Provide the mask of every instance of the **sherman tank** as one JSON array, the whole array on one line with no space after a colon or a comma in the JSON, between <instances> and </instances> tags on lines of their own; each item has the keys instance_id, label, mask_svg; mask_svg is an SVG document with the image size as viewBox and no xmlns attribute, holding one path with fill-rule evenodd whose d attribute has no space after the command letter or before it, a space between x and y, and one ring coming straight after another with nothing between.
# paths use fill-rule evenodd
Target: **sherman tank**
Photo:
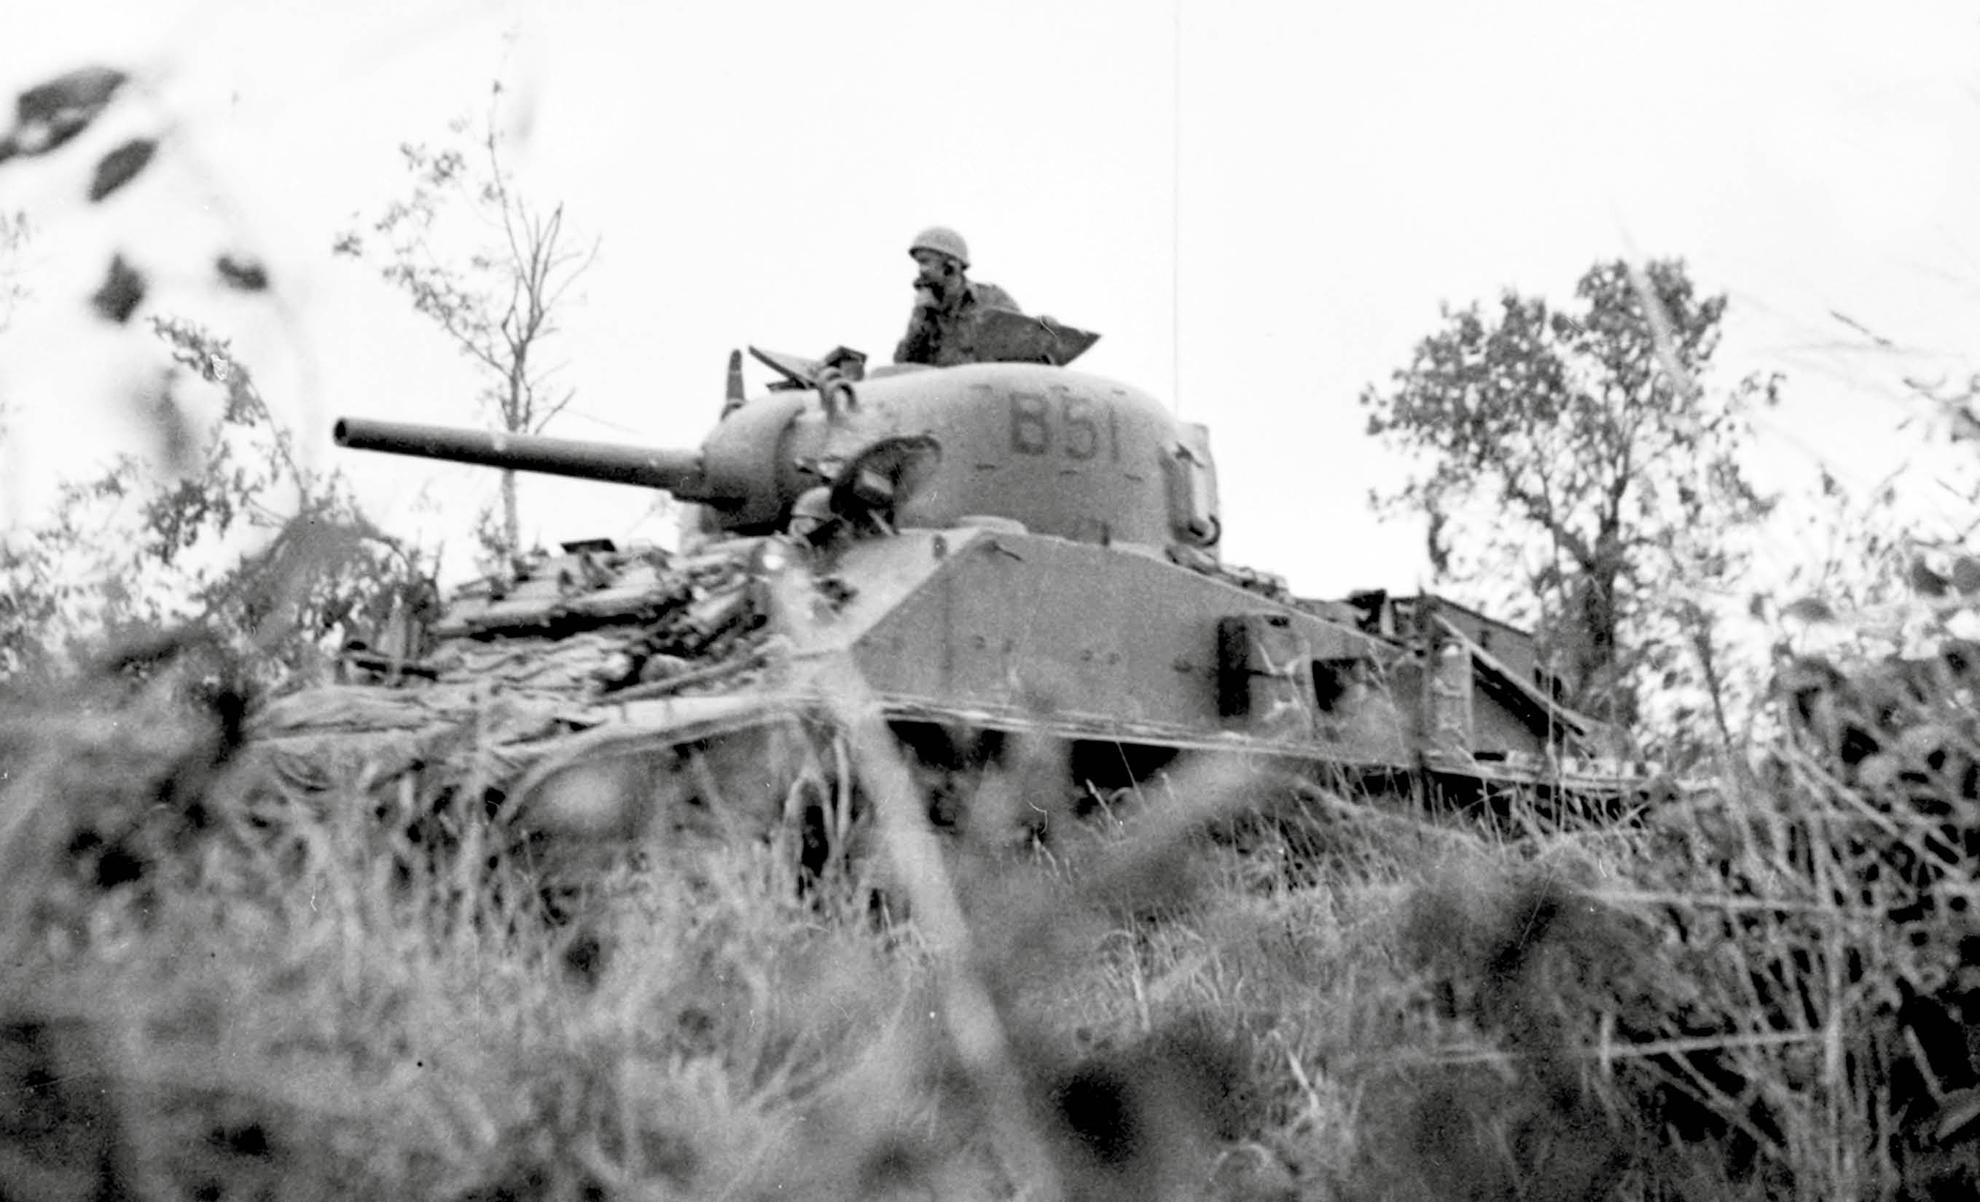
<instances>
[{"instance_id":1,"label":"sherman tank","mask_svg":"<svg viewBox=\"0 0 1980 1202\"><path fill-rule=\"evenodd\" d=\"M848 751L851 726L883 728L923 786L938 825L964 819L970 782L1026 741L1059 747L1064 779L1050 784L1077 808L1133 788L1181 754L1226 756L1245 766L1468 804L1508 789L1614 801L1642 784L1612 761L1610 732L1562 704L1526 633L1433 595L1302 599L1275 576L1221 561L1217 480L1207 432L1139 389L1068 366L1095 336L1017 314L995 314L976 340L978 361L953 367L863 367L846 347L815 360L751 349L775 377L762 394L745 397L740 353L733 353L719 416L698 449L656 449L348 418L334 428L339 446L661 490L685 505L678 548L573 541L442 598L408 595L390 631L345 649L343 683L277 701L255 719L255 746L292 782L320 791L361 775L367 788L441 774L469 784L533 834L609 844L806 824L811 847L842 845L860 821L860 766Z\"/></svg>"}]
</instances>

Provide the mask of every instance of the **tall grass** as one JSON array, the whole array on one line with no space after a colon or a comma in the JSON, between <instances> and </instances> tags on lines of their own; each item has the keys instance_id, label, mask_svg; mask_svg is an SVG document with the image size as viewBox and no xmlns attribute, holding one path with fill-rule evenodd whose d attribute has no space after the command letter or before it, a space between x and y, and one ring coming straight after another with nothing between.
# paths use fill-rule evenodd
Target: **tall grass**
<instances>
[{"instance_id":1,"label":"tall grass","mask_svg":"<svg viewBox=\"0 0 1980 1202\"><path fill-rule=\"evenodd\" d=\"M1 814L0 1198L873 1198L1924 1198L1973 1186L1980 1078L1963 1042L1975 949L1958 823L1972 799L1944 792L1947 756L1975 750L1944 738L1874 786L1821 753L1782 750L1768 772L1731 775L1616 826L1519 808L1493 829L1430 821L1387 798L1353 797L1207 760L1180 765L1037 842L982 823L939 837L883 729L851 694L841 715L881 848L858 868L803 881L778 838L625 856L573 903L537 889L526 847L485 807L361 778L313 797L247 772L223 717L159 694L92 694L6 716ZM991 778L978 790L986 808L1012 781Z\"/></svg>"}]
</instances>

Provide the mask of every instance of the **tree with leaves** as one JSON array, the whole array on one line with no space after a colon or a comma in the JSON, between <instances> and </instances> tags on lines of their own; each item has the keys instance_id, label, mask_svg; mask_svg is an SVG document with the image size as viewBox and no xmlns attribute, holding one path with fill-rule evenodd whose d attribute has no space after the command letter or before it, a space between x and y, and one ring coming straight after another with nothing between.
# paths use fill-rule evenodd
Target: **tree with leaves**
<instances>
[{"instance_id":1,"label":"tree with leaves","mask_svg":"<svg viewBox=\"0 0 1980 1202\"><path fill-rule=\"evenodd\" d=\"M399 148L413 183L410 195L389 205L370 227L382 250L354 230L340 235L333 248L337 254L378 261L384 278L403 292L477 368L483 382L481 397L500 431L535 435L570 404L574 392L554 386L555 365L545 361L545 345L559 331L558 319L571 287L593 262L597 250L573 247L561 202L546 209L524 197L507 163L508 139L499 122L502 85L493 86L490 107L471 148L405 143ZM502 472L500 529L482 523L483 547L505 559L522 549L515 472ZM457 120L450 129L456 139L467 136L468 124Z\"/></svg>"},{"instance_id":2,"label":"tree with leaves","mask_svg":"<svg viewBox=\"0 0 1980 1202\"><path fill-rule=\"evenodd\" d=\"M0 531L0 682L58 675L113 642L156 641L165 628L184 627L195 642L228 647L267 683L311 677L335 643L368 625L371 611L393 596L393 580L418 578L417 559L363 522L342 479L308 470L227 342L187 320L153 318L150 330L168 346L172 366L128 393L156 435L156 455L121 455L90 478L65 482L45 515ZM99 120L144 84L118 68L91 64L45 80L14 97L14 123L0 134L0 171L33 173L36 162L89 152L96 161L73 205L129 204L150 163L171 152L169 115L148 114L154 129L107 145L92 135ZM111 254L90 308L105 323L127 328L150 294L148 238L136 235ZM259 294L273 289L265 266L231 240L212 251L213 284L229 292ZM0 218L0 326L25 290L17 264L30 219L24 214ZM201 420L186 393L218 388L223 402L218 420Z\"/></svg>"},{"instance_id":3,"label":"tree with leaves","mask_svg":"<svg viewBox=\"0 0 1980 1202\"><path fill-rule=\"evenodd\" d=\"M345 643L384 626L395 608L417 603L428 591L421 558L363 518L344 479L307 467L228 342L189 320L157 317L152 325L175 362L152 399L162 463L122 455L95 477L64 485L48 518L0 546L0 682L53 676L102 647L186 625L234 653L265 686L316 680ZM182 391L193 380L220 390L223 405L217 422L196 421Z\"/></svg>"},{"instance_id":4,"label":"tree with leaves","mask_svg":"<svg viewBox=\"0 0 1980 1202\"><path fill-rule=\"evenodd\" d=\"M1754 406L1776 403L1780 377L1752 376L1725 390L1707 386L1726 308L1725 296L1700 297L1679 260L1636 267L1619 261L1599 264L1581 277L1569 308L1506 291L1494 312L1443 309L1443 327L1423 340L1387 389L1370 386L1361 396L1371 434L1411 457L1411 471L1399 486L1373 497L1383 512L1419 514L1429 525L1429 555L1438 581L1475 594L1535 625L1545 658L1572 705L1630 728L1642 718L1648 689L1696 693L1721 744L1731 741L1724 640L1716 612L1748 561L1740 537L1769 512L1771 501L1755 489L1739 459Z\"/></svg>"}]
</instances>

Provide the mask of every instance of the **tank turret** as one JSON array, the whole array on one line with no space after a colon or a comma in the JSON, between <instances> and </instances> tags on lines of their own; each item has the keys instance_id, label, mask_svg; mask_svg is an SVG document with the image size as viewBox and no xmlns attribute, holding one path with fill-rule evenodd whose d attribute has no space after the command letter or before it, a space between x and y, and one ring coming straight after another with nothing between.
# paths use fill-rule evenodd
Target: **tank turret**
<instances>
[{"instance_id":1,"label":"tank turret","mask_svg":"<svg viewBox=\"0 0 1980 1202\"><path fill-rule=\"evenodd\" d=\"M899 369L859 381L825 371L809 390L782 389L736 405L732 401L698 450L657 449L346 418L334 427L339 446L656 488L706 508L705 530L727 534L763 534L784 531L800 508L893 528L946 528L972 518L996 518L1038 534L1162 554L1175 547L1210 555L1218 537L1215 479L1204 426L1177 421L1153 397L1125 385L1048 365L988 362L946 369Z\"/></svg>"}]
</instances>

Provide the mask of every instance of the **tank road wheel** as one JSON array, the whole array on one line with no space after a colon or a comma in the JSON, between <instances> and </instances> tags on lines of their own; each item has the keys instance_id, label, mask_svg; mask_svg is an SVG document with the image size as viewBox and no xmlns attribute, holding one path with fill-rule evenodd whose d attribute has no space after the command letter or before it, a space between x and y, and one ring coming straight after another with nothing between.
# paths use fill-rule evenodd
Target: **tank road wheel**
<instances>
[{"instance_id":1,"label":"tank road wheel","mask_svg":"<svg viewBox=\"0 0 1980 1202\"><path fill-rule=\"evenodd\" d=\"M656 862L685 857L722 842L767 835L781 817L784 795L798 770L789 734L779 722L677 742L656 742L650 734L622 733L577 747L531 770L513 788L512 818L530 837L546 876L579 875L596 871L631 853Z\"/></svg>"},{"instance_id":2,"label":"tank road wheel","mask_svg":"<svg viewBox=\"0 0 1980 1202\"><path fill-rule=\"evenodd\" d=\"M510 817L529 839L535 864L548 889L581 889L621 867L644 865L661 871L694 872L697 859L720 848L753 842L776 843L789 849L789 864L807 881L855 862L859 810L855 774L842 736L791 715L735 730L679 742L655 742L650 735L620 733L583 745L531 770L514 787Z\"/></svg>"},{"instance_id":3,"label":"tank road wheel","mask_svg":"<svg viewBox=\"0 0 1980 1202\"><path fill-rule=\"evenodd\" d=\"M835 732L814 732L800 772L786 795L781 830L793 844L793 857L803 883L810 886L831 875L848 875L856 863L855 835L856 819L860 816L850 752L843 738Z\"/></svg>"}]
</instances>

